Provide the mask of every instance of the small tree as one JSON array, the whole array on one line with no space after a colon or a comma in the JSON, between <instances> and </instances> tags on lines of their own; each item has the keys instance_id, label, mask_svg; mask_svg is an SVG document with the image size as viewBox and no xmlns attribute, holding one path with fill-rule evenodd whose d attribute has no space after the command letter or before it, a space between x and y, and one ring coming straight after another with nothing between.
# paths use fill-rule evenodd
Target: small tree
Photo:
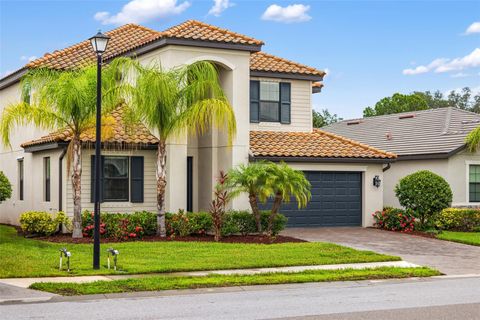
<instances>
[{"instance_id":1,"label":"small tree","mask_svg":"<svg viewBox=\"0 0 480 320\"><path fill-rule=\"evenodd\" d=\"M255 220L257 232L262 233L261 214L258 205L258 201L265 202L268 197L272 195L272 190L267 183L272 170L268 170L269 166L268 162L256 162L246 165L239 165L238 167L230 169L228 173L228 185L232 192L232 196L242 193L247 193L248 195L249 201Z\"/></svg>"},{"instance_id":2,"label":"small tree","mask_svg":"<svg viewBox=\"0 0 480 320\"><path fill-rule=\"evenodd\" d=\"M220 175L216 186L214 192L214 200L211 202L209 211L212 216L213 223L214 229L214 237L215 241L219 241L221 237L221 232L224 220L225 213L227 204L228 204L231 198L229 193L227 190L227 174L220 170Z\"/></svg>"},{"instance_id":3,"label":"small tree","mask_svg":"<svg viewBox=\"0 0 480 320\"><path fill-rule=\"evenodd\" d=\"M421 228L425 227L425 223L434 215L438 213L442 210L450 206L452 199L452 192L450 186L442 177L427 170L422 170L409 175L401 179L395 188L396 195L401 205L406 208L414 211L419 218Z\"/></svg>"},{"instance_id":4,"label":"small tree","mask_svg":"<svg viewBox=\"0 0 480 320\"><path fill-rule=\"evenodd\" d=\"M273 191L274 196L274 200L268 222L267 232L270 237L272 234L272 228L274 220L280 209L282 202L289 203L292 197L297 201L299 208L307 207L306 206L311 197L310 187L311 188L310 182L306 178L303 172L292 168L284 163L278 164L270 164L268 169L270 172L270 179L268 182Z\"/></svg>"},{"instance_id":5,"label":"small tree","mask_svg":"<svg viewBox=\"0 0 480 320\"><path fill-rule=\"evenodd\" d=\"M12 193L12 187L10 182L6 176L4 175L3 171L0 171L0 202L4 201L10 198Z\"/></svg>"}]
</instances>

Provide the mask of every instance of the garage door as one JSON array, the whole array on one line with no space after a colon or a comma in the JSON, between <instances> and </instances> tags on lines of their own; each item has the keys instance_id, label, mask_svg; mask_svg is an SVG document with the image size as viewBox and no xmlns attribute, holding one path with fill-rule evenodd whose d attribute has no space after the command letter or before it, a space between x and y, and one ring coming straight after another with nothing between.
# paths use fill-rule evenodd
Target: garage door
<instances>
[{"instance_id":1,"label":"garage door","mask_svg":"<svg viewBox=\"0 0 480 320\"><path fill-rule=\"evenodd\" d=\"M311 190L312 196L311 200L306 208L299 209L295 201L282 205L280 212L288 217L288 227L295 227L341 226L360 226L362 222L362 194L361 183L362 177L361 172L339 172L307 171L304 173L312 186ZM262 209L267 210L271 208L271 200L265 205L261 205Z\"/></svg>"}]
</instances>

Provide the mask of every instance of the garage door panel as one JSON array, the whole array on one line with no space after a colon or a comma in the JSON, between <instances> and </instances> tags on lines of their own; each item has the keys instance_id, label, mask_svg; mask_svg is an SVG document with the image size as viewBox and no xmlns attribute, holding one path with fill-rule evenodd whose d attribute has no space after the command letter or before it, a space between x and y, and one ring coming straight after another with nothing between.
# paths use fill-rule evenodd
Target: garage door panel
<instances>
[{"instance_id":1,"label":"garage door panel","mask_svg":"<svg viewBox=\"0 0 480 320\"><path fill-rule=\"evenodd\" d=\"M362 218L361 187L361 172L336 172L308 171L304 174L312 185L311 189L312 197L306 208L300 209L293 198L289 204L282 204L280 212L288 217L288 226L303 227L326 226L357 226L361 225ZM267 204L260 205L262 209L271 209L272 200L268 200Z\"/></svg>"}]
</instances>

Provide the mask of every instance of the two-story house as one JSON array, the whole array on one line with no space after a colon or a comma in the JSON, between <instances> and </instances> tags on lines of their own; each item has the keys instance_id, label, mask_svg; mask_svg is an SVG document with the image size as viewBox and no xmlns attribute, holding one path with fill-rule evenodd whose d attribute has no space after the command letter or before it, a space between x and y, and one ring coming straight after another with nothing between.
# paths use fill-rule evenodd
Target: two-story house
<instances>
[{"instance_id":1,"label":"two-story house","mask_svg":"<svg viewBox=\"0 0 480 320\"><path fill-rule=\"evenodd\" d=\"M197 21L190 20L161 32L130 23L106 33L112 38L104 57L105 62L119 56L131 56L143 63L158 60L165 69L202 60L209 60L218 66L220 82L235 112L237 124L237 133L232 145L228 145L224 134L215 130L200 136L185 136L168 141L166 209L172 213L180 209L192 211L207 209L212 197L212 192L219 170L261 159L283 161L305 172L312 185L312 200L306 209L299 210L293 203L281 209L289 218L289 225L304 226L371 225L371 213L382 208L382 167L395 159L395 155L336 135L312 128L312 95L320 92L325 72L262 52L262 41ZM12 138L12 149L0 145L0 168L13 184L13 198L0 204L0 222L17 224L19 215L26 210L66 211L71 216L73 210L72 189L66 163L65 152L70 136L68 130L49 134L30 125L15 129ZM140 210L156 211L155 158L157 139L145 126L139 124L137 130L125 130L122 120L122 110L118 109L112 114L116 120L113 137L105 143L102 186L103 201L102 211L129 212ZM87 40L67 48L49 53L0 80L0 110L20 99L20 80L29 69L41 67L60 69L74 68L94 61L95 57ZM92 210L92 162L94 136L84 135L82 140L86 147L82 157L82 208ZM246 196L235 199L231 205L233 209L249 209Z\"/></svg>"}]
</instances>

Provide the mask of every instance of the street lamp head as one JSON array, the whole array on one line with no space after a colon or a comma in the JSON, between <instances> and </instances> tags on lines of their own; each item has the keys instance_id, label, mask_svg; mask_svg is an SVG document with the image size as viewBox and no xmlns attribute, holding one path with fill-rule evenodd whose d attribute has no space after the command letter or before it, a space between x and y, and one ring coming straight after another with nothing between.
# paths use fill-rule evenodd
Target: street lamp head
<instances>
[{"instance_id":1,"label":"street lamp head","mask_svg":"<svg viewBox=\"0 0 480 320\"><path fill-rule=\"evenodd\" d=\"M89 39L91 43L93 49L96 54L102 54L106 51L108 43L110 39L111 38L104 34L99 30L97 34Z\"/></svg>"}]
</instances>

